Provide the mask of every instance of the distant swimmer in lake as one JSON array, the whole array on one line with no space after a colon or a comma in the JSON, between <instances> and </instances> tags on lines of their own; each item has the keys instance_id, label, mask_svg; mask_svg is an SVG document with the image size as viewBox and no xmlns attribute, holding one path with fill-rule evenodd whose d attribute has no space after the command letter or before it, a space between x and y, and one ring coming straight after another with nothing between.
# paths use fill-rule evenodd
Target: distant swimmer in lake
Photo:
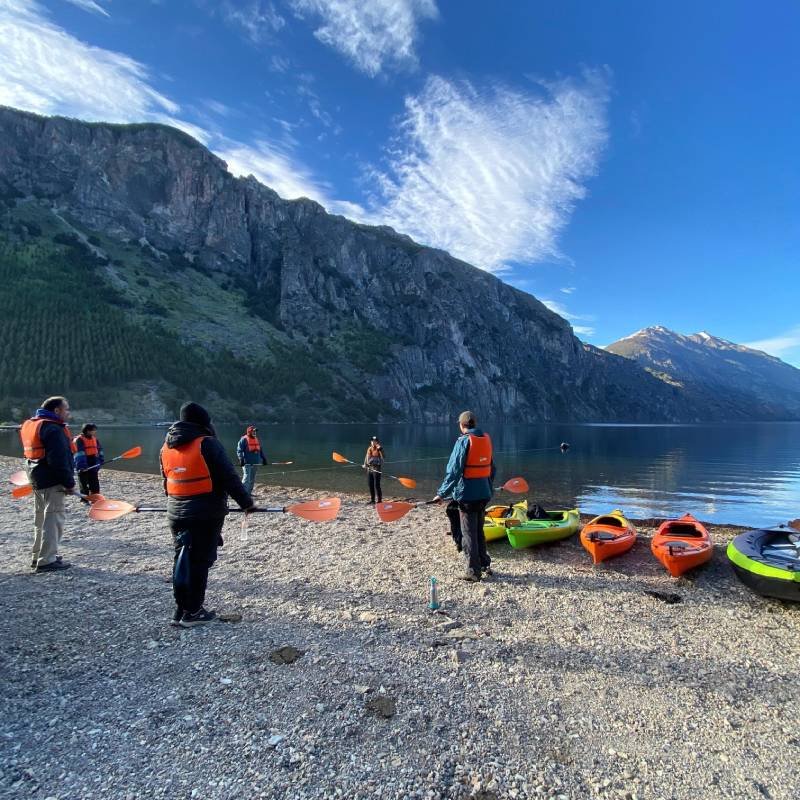
<instances>
[{"instance_id":1,"label":"distant swimmer in lake","mask_svg":"<svg viewBox=\"0 0 800 800\"><path fill-rule=\"evenodd\" d=\"M242 479L243 484L248 493L252 493L255 481L257 466L267 463L258 435L258 430L255 426L251 425L246 428L245 435L241 437L237 445L237 455L243 472Z\"/></svg>"},{"instance_id":2,"label":"distant swimmer in lake","mask_svg":"<svg viewBox=\"0 0 800 800\"><path fill-rule=\"evenodd\" d=\"M223 543L221 533L228 510L227 499L229 495L247 513L257 510L252 497L242 484L222 445L216 437L209 413L200 405L190 402L180 408L180 420L170 427L160 453L160 461L164 490L167 496L167 516L174 542L173 587L176 606L172 624L187 628L211 622L216 618L215 612L206 610L204 604L209 569L217 559L217 550Z\"/></svg>"},{"instance_id":3,"label":"distant swimmer in lake","mask_svg":"<svg viewBox=\"0 0 800 800\"><path fill-rule=\"evenodd\" d=\"M377 502L382 502L382 492L381 485L382 469L385 459L385 453L383 448L377 437L373 436L367 449L362 467L367 470L368 481L368 485L371 497L370 504L375 504L377 496Z\"/></svg>"},{"instance_id":4,"label":"distant swimmer in lake","mask_svg":"<svg viewBox=\"0 0 800 800\"><path fill-rule=\"evenodd\" d=\"M75 447L66 424L71 414L68 400L60 395L45 400L32 418L22 424L20 434L28 475L34 494L34 539L31 566L38 573L64 570L70 567L69 563L63 560L59 552L65 521L65 498L67 494L73 494L75 486L73 453Z\"/></svg>"},{"instance_id":5,"label":"distant swimmer in lake","mask_svg":"<svg viewBox=\"0 0 800 800\"><path fill-rule=\"evenodd\" d=\"M100 493L99 474L100 467L104 462L104 456L101 444L97 437L97 426L93 423L86 423L81 430L81 434L73 439L75 450L74 460L81 492L86 495Z\"/></svg>"},{"instance_id":6,"label":"distant swimmer in lake","mask_svg":"<svg viewBox=\"0 0 800 800\"><path fill-rule=\"evenodd\" d=\"M475 582L492 575L491 560L487 551L483 528L486 506L492 495L495 472L491 439L488 434L478 428L476 416L472 411L465 411L457 418L461 434L455 443L446 470L446 475L434 499L435 503L449 498L458 504L460 528L460 543L453 532L456 544L463 553L465 570L461 577L465 580Z\"/></svg>"}]
</instances>

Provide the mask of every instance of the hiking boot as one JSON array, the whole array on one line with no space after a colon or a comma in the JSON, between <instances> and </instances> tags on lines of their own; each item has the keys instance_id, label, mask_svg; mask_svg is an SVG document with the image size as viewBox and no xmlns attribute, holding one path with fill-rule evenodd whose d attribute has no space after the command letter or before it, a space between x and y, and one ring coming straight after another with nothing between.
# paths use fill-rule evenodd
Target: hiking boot
<instances>
[{"instance_id":1,"label":"hiking boot","mask_svg":"<svg viewBox=\"0 0 800 800\"><path fill-rule=\"evenodd\" d=\"M34 569L36 573L50 572L64 570L70 568L71 564L62 560L57 560L48 564L38 566Z\"/></svg>"},{"instance_id":2,"label":"hiking boot","mask_svg":"<svg viewBox=\"0 0 800 800\"><path fill-rule=\"evenodd\" d=\"M470 570L466 570L465 572L459 575L459 579L469 582L478 582L482 579Z\"/></svg>"},{"instance_id":3,"label":"hiking boot","mask_svg":"<svg viewBox=\"0 0 800 800\"><path fill-rule=\"evenodd\" d=\"M185 612L179 622L179 627L188 628L213 622L217 616L214 611L207 611L205 608L201 607L201 609L192 614Z\"/></svg>"}]
</instances>

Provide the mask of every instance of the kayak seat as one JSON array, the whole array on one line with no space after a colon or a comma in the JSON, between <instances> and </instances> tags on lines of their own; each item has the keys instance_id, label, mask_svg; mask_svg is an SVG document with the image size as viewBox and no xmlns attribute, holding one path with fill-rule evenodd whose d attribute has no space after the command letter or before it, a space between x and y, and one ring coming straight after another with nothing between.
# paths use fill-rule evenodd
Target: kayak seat
<instances>
[{"instance_id":1,"label":"kayak seat","mask_svg":"<svg viewBox=\"0 0 800 800\"><path fill-rule=\"evenodd\" d=\"M679 551L693 548L692 545L684 541L677 540L675 541L669 541L664 544L670 551Z\"/></svg>"},{"instance_id":2,"label":"kayak seat","mask_svg":"<svg viewBox=\"0 0 800 800\"><path fill-rule=\"evenodd\" d=\"M671 536L674 535L690 537L701 537L701 534L693 524L676 522L671 524L670 524L664 534Z\"/></svg>"},{"instance_id":3,"label":"kayak seat","mask_svg":"<svg viewBox=\"0 0 800 800\"><path fill-rule=\"evenodd\" d=\"M616 527L623 528L624 526L622 522L619 518L611 516L604 517L600 517L595 520L595 524L608 526L609 527Z\"/></svg>"}]
</instances>

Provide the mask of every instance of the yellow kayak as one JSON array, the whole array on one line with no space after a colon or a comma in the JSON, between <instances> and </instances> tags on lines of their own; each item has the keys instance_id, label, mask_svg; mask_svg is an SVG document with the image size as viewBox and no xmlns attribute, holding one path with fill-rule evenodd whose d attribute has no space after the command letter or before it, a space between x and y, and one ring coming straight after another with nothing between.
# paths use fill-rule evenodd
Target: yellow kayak
<instances>
[{"instance_id":1,"label":"yellow kayak","mask_svg":"<svg viewBox=\"0 0 800 800\"><path fill-rule=\"evenodd\" d=\"M506 520L513 519L522 522L527 521L527 516L528 504L526 499L520 502L512 505L496 505L490 506L486 509L486 513L484 527L484 534L487 542L506 538L507 534Z\"/></svg>"}]
</instances>

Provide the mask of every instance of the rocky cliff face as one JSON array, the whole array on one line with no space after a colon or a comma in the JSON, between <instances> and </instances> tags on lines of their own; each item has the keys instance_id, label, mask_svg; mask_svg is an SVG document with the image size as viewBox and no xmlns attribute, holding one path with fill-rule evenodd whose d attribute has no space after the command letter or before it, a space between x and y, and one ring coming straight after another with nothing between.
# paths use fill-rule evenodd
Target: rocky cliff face
<instances>
[{"instance_id":1,"label":"rocky cliff face","mask_svg":"<svg viewBox=\"0 0 800 800\"><path fill-rule=\"evenodd\" d=\"M441 251L423 247L388 228L363 226L326 212L310 200L286 201L253 178L235 179L220 160L182 132L162 126L93 124L61 118L46 118L5 108L0 109L0 193L47 207L84 233L98 232L123 242L140 241L162 257L165 271L190 263L207 274L228 276L247 292L248 309L255 309L242 354L255 357L281 342L311 349L334 339L344 342L327 391L374 400L376 412L406 420L446 421L467 405L497 420L681 420L710 416L694 398L647 373L631 361L582 344L566 322L533 297ZM189 342L198 332L188 313L170 320Z\"/></svg>"},{"instance_id":2,"label":"rocky cliff face","mask_svg":"<svg viewBox=\"0 0 800 800\"><path fill-rule=\"evenodd\" d=\"M607 346L608 351L634 360L646 369L684 386L688 392L710 404L718 417L733 419L800 419L800 370L772 356L703 332L685 336L660 326L652 326Z\"/></svg>"}]
</instances>

